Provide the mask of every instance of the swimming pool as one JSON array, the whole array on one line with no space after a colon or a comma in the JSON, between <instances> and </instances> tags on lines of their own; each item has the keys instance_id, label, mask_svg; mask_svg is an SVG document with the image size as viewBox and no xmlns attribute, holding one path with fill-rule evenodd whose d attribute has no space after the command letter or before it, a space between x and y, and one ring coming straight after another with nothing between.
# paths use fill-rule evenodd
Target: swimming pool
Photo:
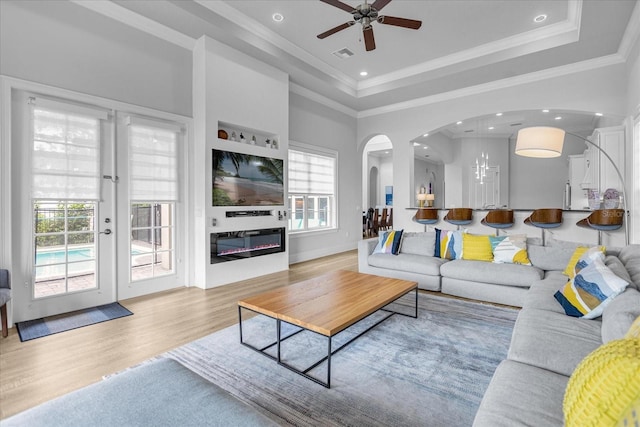
<instances>
[{"instance_id":1,"label":"swimming pool","mask_svg":"<svg viewBox=\"0 0 640 427\"><path fill-rule=\"evenodd\" d=\"M65 249L45 250L41 250L36 253L35 265L38 266L55 264L59 264L67 262L75 262L95 260L95 247L85 247L83 248L71 248L67 251L69 259L65 260ZM131 255L138 255L147 253L138 249L131 249Z\"/></svg>"}]
</instances>

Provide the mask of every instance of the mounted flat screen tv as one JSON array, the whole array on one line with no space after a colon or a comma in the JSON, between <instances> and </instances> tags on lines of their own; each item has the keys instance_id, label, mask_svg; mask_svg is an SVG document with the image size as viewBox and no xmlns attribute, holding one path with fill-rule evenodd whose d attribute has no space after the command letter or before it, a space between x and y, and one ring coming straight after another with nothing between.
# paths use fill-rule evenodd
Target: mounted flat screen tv
<instances>
[{"instance_id":1,"label":"mounted flat screen tv","mask_svg":"<svg viewBox=\"0 0 640 427\"><path fill-rule=\"evenodd\" d=\"M212 192L212 206L273 206L284 205L283 166L283 159L278 159L213 149L212 176L213 187Z\"/></svg>"}]
</instances>

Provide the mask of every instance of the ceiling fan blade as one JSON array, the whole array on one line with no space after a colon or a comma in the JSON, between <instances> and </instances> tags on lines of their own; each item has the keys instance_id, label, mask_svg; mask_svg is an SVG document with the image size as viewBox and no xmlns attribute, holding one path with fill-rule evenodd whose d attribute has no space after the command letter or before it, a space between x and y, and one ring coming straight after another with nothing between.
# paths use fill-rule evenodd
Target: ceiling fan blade
<instances>
[{"instance_id":1,"label":"ceiling fan blade","mask_svg":"<svg viewBox=\"0 0 640 427\"><path fill-rule=\"evenodd\" d=\"M373 32L373 28L370 26L366 26L368 27L363 27L363 32L366 51L370 51L376 49L374 36Z\"/></svg>"},{"instance_id":2,"label":"ceiling fan blade","mask_svg":"<svg viewBox=\"0 0 640 427\"><path fill-rule=\"evenodd\" d=\"M328 30L316 36L318 37L316 38L323 39L335 33L345 29L355 24L355 21L352 21L345 23Z\"/></svg>"},{"instance_id":3,"label":"ceiling fan blade","mask_svg":"<svg viewBox=\"0 0 640 427\"><path fill-rule=\"evenodd\" d=\"M353 13L357 9L338 0L320 0L320 1L333 6L341 9L350 13Z\"/></svg>"},{"instance_id":4,"label":"ceiling fan blade","mask_svg":"<svg viewBox=\"0 0 640 427\"><path fill-rule=\"evenodd\" d=\"M377 19L378 22L384 24L402 27L412 29L418 29L422 26L422 21L395 17L387 16L379 16Z\"/></svg>"},{"instance_id":5,"label":"ceiling fan blade","mask_svg":"<svg viewBox=\"0 0 640 427\"><path fill-rule=\"evenodd\" d=\"M376 0L372 5L371 3L371 7L379 11L388 4L391 0Z\"/></svg>"}]
</instances>

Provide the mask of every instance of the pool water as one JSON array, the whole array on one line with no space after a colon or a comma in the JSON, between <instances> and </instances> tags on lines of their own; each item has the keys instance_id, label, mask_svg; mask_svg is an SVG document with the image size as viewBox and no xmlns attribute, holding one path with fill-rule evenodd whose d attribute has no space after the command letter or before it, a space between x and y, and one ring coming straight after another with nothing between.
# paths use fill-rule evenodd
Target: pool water
<instances>
[{"instance_id":1,"label":"pool water","mask_svg":"<svg viewBox=\"0 0 640 427\"><path fill-rule=\"evenodd\" d=\"M35 265L39 266L43 265L58 264L69 262L89 261L95 259L95 247L86 248L68 249L68 260L65 260L65 253L64 249L61 249L53 251L47 251L37 252L36 256ZM137 249L131 249L131 255L138 255L146 253Z\"/></svg>"}]
</instances>

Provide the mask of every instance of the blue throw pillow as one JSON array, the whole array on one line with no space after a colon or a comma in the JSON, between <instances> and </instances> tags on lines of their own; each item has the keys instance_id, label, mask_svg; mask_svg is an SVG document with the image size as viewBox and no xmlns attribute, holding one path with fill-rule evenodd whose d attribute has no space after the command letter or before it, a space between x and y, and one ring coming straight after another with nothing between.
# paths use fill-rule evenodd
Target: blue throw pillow
<instances>
[{"instance_id":1,"label":"blue throw pillow","mask_svg":"<svg viewBox=\"0 0 640 427\"><path fill-rule=\"evenodd\" d=\"M397 255L399 252L403 233L403 229L398 231L386 231L379 236L379 240L373 253L390 254Z\"/></svg>"}]
</instances>

